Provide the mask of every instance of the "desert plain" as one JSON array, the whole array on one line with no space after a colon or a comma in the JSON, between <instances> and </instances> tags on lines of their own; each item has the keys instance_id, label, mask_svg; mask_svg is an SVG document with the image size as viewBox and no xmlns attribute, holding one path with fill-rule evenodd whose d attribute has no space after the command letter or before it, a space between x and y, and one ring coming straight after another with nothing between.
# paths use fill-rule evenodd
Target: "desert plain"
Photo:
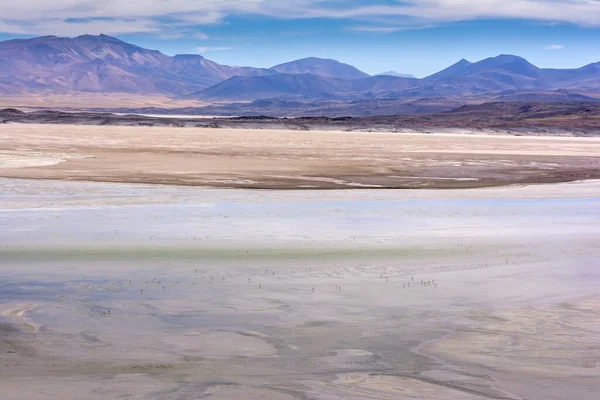
<instances>
[{"instance_id":1,"label":"desert plain","mask_svg":"<svg viewBox=\"0 0 600 400\"><path fill-rule=\"evenodd\" d=\"M466 130L429 134L385 132L301 131L279 129L230 129L33 124L0 124L0 177L160 184L234 188L267 189L436 188L470 188L519 184L566 182L584 179L600 179L600 137L505 136L484 134L466 134Z\"/></svg>"},{"instance_id":2,"label":"desert plain","mask_svg":"<svg viewBox=\"0 0 600 400\"><path fill-rule=\"evenodd\" d=\"M600 208L600 140L593 138L508 137L487 135L315 132L22 125L0 125L0 390L3 399L418 399L597 399L600 382Z\"/></svg>"}]
</instances>

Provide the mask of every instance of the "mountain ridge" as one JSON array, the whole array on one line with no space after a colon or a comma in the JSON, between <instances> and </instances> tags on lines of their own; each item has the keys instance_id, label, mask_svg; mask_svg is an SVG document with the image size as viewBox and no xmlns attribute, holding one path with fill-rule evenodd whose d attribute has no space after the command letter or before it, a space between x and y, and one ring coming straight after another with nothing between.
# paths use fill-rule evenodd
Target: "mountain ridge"
<instances>
[{"instance_id":1,"label":"mountain ridge","mask_svg":"<svg viewBox=\"0 0 600 400\"><path fill-rule=\"evenodd\" d=\"M372 76L388 76L399 77L404 78L417 79L414 75L410 74L405 74L394 71L387 71L380 73L379 73Z\"/></svg>"},{"instance_id":2,"label":"mountain ridge","mask_svg":"<svg viewBox=\"0 0 600 400\"><path fill-rule=\"evenodd\" d=\"M595 92L600 91L600 62L573 69L541 68L518 56L504 54L475 62L463 59L443 70L422 79L389 75L371 76L350 65L331 59L309 57L265 68L228 66L217 63L197 54L183 54L168 56L157 50L150 50L107 35L82 35L72 38L48 35L30 39L16 39L0 42L0 93L6 95L71 93L76 92L103 93L128 93L140 95L159 94L174 98L182 97L201 100L217 100L308 99L345 101L379 99L423 99L432 98L465 99L488 95L501 96L504 92L511 99L519 97L541 99L546 95L556 98L568 96L553 91L557 90ZM577 99L579 95L571 95L568 99Z\"/></svg>"},{"instance_id":3,"label":"mountain ridge","mask_svg":"<svg viewBox=\"0 0 600 400\"><path fill-rule=\"evenodd\" d=\"M342 63L336 60L313 57L310 57L292 61L274 66L270 69L278 73L295 74L309 74L341 79L352 80L366 78L371 76L350 65Z\"/></svg>"}]
</instances>

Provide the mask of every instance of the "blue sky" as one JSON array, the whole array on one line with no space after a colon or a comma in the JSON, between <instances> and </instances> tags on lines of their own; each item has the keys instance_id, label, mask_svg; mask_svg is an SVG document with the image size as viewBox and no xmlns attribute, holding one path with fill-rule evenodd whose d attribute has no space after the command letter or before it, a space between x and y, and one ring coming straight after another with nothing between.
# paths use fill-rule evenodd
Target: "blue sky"
<instances>
[{"instance_id":1,"label":"blue sky","mask_svg":"<svg viewBox=\"0 0 600 400\"><path fill-rule=\"evenodd\" d=\"M0 39L51 34L62 36L105 33L171 55L181 53L199 53L220 63L266 67L299 58L311 56L331 58L354 65L370 74L390 70L422 76L435 72L463 58L474 61L504 53L519 55L542 67L570 68L600 61L600 0L305 0L291 1L255 0L106 0L102 2L87 0L31 0L22 4L0 4Z\"/></svg>"}]
</instances>

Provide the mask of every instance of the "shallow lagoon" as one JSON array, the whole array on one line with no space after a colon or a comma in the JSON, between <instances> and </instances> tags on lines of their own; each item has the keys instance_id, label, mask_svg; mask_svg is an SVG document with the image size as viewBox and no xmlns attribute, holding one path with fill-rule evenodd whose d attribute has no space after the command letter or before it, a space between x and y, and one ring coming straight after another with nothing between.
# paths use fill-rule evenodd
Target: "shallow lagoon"
<instances>
[{"instance_id":1,"label":"shallow lagoon","mask_svg":"<svg viewBox=\"0 0 600 400\"><path fill-rule=\"evenodd\" d=\"M122 395L146 399L197 398L211 394L216 398L532 398L594 398L599 379L600 316L594 310L600 299L600 186L595 182L550 186L452 191L398 191L270 192L62 182L2 180L0 191L0 389L11 398L110 398Z\"/></svg>"}]
</instances>

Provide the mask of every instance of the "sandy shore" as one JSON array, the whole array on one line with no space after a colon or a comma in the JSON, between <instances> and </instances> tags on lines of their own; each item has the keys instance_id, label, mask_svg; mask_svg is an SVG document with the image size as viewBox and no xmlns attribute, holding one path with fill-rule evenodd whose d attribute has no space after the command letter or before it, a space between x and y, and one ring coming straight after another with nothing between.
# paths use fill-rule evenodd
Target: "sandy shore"
<instances>
[{"instance_id":1,"label":"sandy shore","mask_svg":"<svg viewBox=\"0 0 600 400\"><path fill-rule=\"evenodd\" d=\"M459 190L250 191L168 186L0 179L0 391L2 399L104 399L108 398L163 399L201 398L232 399L595 399L600 381L600 313L599 182L592 181L563 184Z\"/></svg>"},{"instance_id":2,"label":"sandy shore","mask_svg":"<svg viewBox=\"0 0 600 400\"><path fill-rule=\"evenodd\" d=\"M518 137L485 135L372 133L319 131L301 132L290 130L254 130L104 126L0 124L0 177L113 182L146 183L235 188L281 189L400 188L472 188L522 184L566 182L585 179L600 179L600 138Z\"/></svg>"}]
</instances>

